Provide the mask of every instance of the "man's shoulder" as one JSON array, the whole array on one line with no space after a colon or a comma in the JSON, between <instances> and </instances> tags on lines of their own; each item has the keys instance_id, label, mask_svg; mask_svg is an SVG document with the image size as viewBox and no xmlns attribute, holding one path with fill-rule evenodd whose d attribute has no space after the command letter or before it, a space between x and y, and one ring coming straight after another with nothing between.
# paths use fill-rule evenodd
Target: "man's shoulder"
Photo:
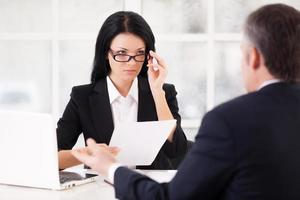
<instances>
[{"instance_id":1,"label":"man's shoulder","mask_svg":"<svg viewBox=\"0 0 300 200\"><path fill-rule=\"evenodd\" d=\"M284 102L291 104L293 103L295 104L298 102L290 102L290 99L295 98L300 98L300 84L277 83L266 86L258 91L252 92L235 98L227 102L220 104L214 109L221 112L229 112L237 110L241 112L241 111L254 112L259 110L260 111L271 108L275 106L283 106L285 103ZM276 99L276 101L273 100Z\"/></svg>"},{"instance_id":2,"label":"man's shoulder","mask_svg":"<svg viewBox=\"0 0 300 200\"><path fill-rule=\"evenodd\" d=\"M216 106L212 111L213 112L218 113L224 115L229 115L235 113L242 116L243 113L246 113L250 111L253 111L263 105L261 102L268 101L268 99L263 95L257 92L252 92L254 93L245 94L237 97L233 99Z\"/></svg>"}]
</instances>

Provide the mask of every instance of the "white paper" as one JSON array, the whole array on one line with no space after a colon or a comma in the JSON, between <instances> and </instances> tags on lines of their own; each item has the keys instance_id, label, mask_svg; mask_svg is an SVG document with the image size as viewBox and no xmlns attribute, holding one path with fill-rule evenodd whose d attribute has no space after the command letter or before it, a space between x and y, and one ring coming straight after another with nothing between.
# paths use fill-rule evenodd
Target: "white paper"
<instances>
[{"instance_id":1,"label":"white paper","mask_svg":"<svg viewBox=\"0 0 300 200\"><path fill-rule=\"evenodd\" d=\"M165 120L163 121L158 121L136 122L122 122L116 125L110 142L110 146L115 146L120 148L120 151L117 156L117 160L121 163L129 166L144 165L151 165L165 141L166 141L169 135L176 125L176 120Z\"/></svg>"}]
</instances>

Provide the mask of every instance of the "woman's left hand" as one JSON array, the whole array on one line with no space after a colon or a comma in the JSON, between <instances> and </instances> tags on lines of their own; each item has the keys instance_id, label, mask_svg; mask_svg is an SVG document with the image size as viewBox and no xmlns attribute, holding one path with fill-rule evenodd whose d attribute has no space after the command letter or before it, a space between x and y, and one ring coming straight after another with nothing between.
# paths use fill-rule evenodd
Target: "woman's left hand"
<instances>
[{"instance_id":1,"label":"woman's left hand","mask_svg":"<svg viewBox=\"0 0 300 200\"><path fill-rule=\"evenodd\" d=\"M150 50L149 54L150 52L151 59L149 60L147 65L148 67L148 78L151 90L153 92L162 90L162 87L165 81L167 74L167 67L165 61L156 53L151 50ZM157 61L157 63L153 63L153 59L152 58L155 58Z\"/></svg>"}]
</instances>

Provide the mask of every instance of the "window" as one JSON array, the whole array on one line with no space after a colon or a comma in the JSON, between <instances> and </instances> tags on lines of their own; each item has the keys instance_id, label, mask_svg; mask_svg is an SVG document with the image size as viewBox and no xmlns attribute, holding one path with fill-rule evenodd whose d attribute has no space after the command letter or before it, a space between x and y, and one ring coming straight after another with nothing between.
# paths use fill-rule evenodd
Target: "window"
<instances>
[{"instance_id":1,"label":"window","mask_svg":"<svg viewBox=\"0 0 300 200\"><path fill-rule=\"evenodd\" d=\"M25 1L15 0L1 1L0 12L0 109L13 109L52 113L57 119L62 113L68 101L72 86L89 83L94 53L94 46L98 32L104 20L112 13L119 10L132 10L141 14L150 25L155 35L157 52L166 60L169 70L167 82L175 84L178 94L178 99L184 127L189 139L193 139L204 113L219 104L229 99L244 93L240 72L240 59L239 42L241 38L241 26L245 18L251 11L264 4L282 2L300 8L300 1L296 0L261 0L257 1L245 0L191 0L187 1L167 0L112 0L108 1L90 0L29 0Z\"/></svg>"}]
</instances>

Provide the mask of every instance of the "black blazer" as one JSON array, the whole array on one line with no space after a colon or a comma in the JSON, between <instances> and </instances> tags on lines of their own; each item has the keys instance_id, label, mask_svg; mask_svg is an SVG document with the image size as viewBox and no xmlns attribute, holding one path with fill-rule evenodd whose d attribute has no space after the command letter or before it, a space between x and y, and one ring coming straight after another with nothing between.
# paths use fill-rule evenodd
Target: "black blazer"
<instances>
[{"instance_id":1,"label":"black blazer","mask_svg":"<svg viewBox=\"0 0 300 200\"><path fill-rule=\"evenodd\" d=\"M95 84L77 86L72 89L71 98L65 109L62 118L58 121L57 128L57 132L58 150L67 150L72 149L81 133L83 133L85 140L89 138L95 139L97 143L104 143L109 144L114 128L112 115L108 92L106 79L102 79ZM178 112L178 105L176 97L177 93L174 86L170 84L164 84L163 89L164 89L168 105L174 117L177 121L177 125L172 143L166 141L151 166L139 166L139 168L148 169L172 169L169 159L182 155L186 152L187 141L184 133L181 127L181 118ZM138 121L154 121L158 120L154 101L147 78L138 78L138 85L139 98L138 107Z\"/></svg>"},{"instance_id":2,"label":"black blazer","mask_svg":"<svg viewBox=\"0 0 300 200\"><path fill-rule=\"evenodd\" d=\"M232 200L300 200L300 85L295 85L284 83L275 83L267 86L256 92L242 96L220 106L207 113L204 117L193 147L179 167L178 173L170 183L159 184L145 177L123 167L116 169L114 180L116 193L116 197L122 199L177 199Z\"/></svg>"}]
</instances>

